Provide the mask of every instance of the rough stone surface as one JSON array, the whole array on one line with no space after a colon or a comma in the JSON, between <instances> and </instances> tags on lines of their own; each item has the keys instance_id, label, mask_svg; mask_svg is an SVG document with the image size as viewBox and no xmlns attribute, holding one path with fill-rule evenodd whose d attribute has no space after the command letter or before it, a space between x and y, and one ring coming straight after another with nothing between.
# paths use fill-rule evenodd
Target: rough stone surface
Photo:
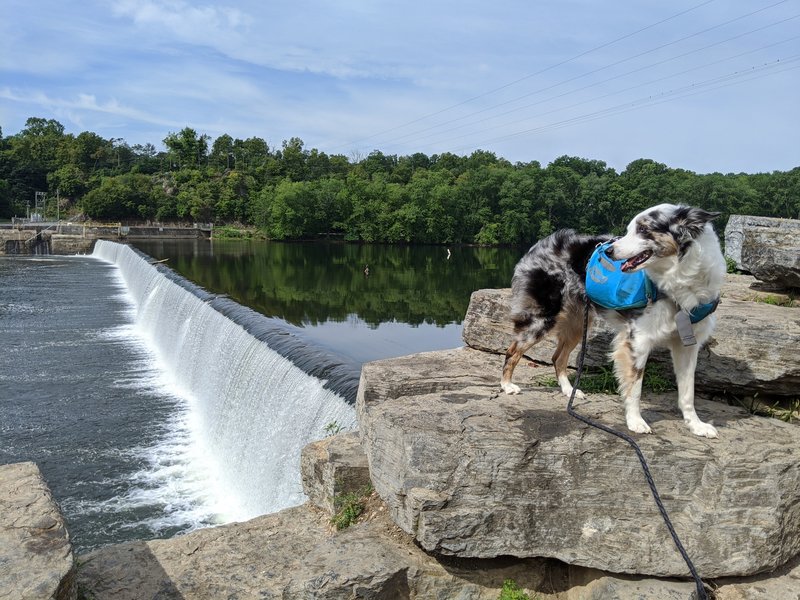
<instances>
[{"instance_id":1,"label":"rough stone surface","mask_svg":"<svg viewBox=\"0 0 800 600\"><path fill-rule=\"evenodd\" d=\"M730 273L726 275L726 280L722 290L722 298L751 302L757 302L789 307L800 307L800 300L791 291L774 289L774 287L764 284L751 275L739 273Z\"/></svg>"},{"instance_id":2,"label":"rough stone surface","mask_svg":"<svg viewBox=\"0 0 800 600\"><path fill-rule=\"evenodd\" d=\"M689 575L656 509L633 450L620 439L571 419L565 412L566 400L558 391L533 387L533 369L518 368L523 393L517 396L501 395L497 384L503 357L464 348L369 363L363 366L357 405L362 440L367 453L373 486L388 505L392 518L426 550L460 556L554 557L571 564L618 572L668 577ZM800 427L771 419L755 417L721 403L697 401L699 415L717 426L721 438L712 440L691 435L682 422L674 394L644 394L643 413L656 433L638 437L663 501L683 542L702 577L743 576L775 569L800 552ZM624 414L616 397L593 395L575 405L579 412L624 431Z\"/></svg>"},{"instance_id":3,"label":"rough stone surface","mask_svg":"<svg viewBox=\"0 0 800 600\"><path fill-rule=\"evenodd\" d=\"M634 576L618 575L593 569L578 567L568 567L569 600L628 600L633 599L682 600L697 600L696 584L692 581L684 581L672 579L659 579Z\"/></svg>"},{"instance_id":4,"label":"rough stone surface","mask_svg":"<svg viewBox=\"0 0 800 600\"><path fill-rule=\"evenodd\" d=\"M75 584L72 547L62 515L36 465L30 462L0 465L0 599L52 600L75 600L77 592Z\"/></svg>"},{"instance_id":5,"label":"rough stone surface","mask_svg":"<svg viewBox=\"0 0 800 600\"><path fill-rule=\"evenodd\" d=\"M731 215L725 230L725 254L736 263L737 268L753 274L758 279L784 287L800 287L800 220L784 219L738 215Z\"/></svg>"},{"instance_id":6,"label":"rough stone surface","mask_svg":"<svg viewBox=\"0 0 800 600\"><path fill-rule=\"evenodd\" d=\"M800 386L800 312L795 308L733 299L732 285L723 289L723 299L716 313L717 325L710 341L700 352L696 374L696 389L717 392L752 393L796 397ZM510 289L487 289L474 292L464 321L463 340L473 348L503 355L514 338L513 328L508 313L511 294ZM586 365L607 364L612 334L598 323L589 338ZM535 361L549 363L556 347L553 339L546 339L532 348L527 355ZM655 351L650 361L667 365L663 372L672 374L671 360L667 351ZM571 366L576 363L579 347L571 356ZM525 368L521 362L517 372ZM499 382L499 369L495 374ZM737 288L736 294L741 294L741 289Z\"/></svg>"},{"instance_id":7,"label":"rough stone surface","mask_svg":"<svg viewBox=\"0 0 800 600\"><path fill-rule=\"evenodd\" d=\"M736 580L730 579L725 579L715 582L717 588L715 594L715 600L800 600L800 556L768 575L756 576Z\"/></svg>"},{"instance_id":8,"label":"rough stone surface","mask_svg":"<svg viewBox=\"0 0 800 600\"><path fill-rule=\"evenodd\" d=\"M568 571L568 590L566 596L569 600L625 600L636 599L647 600L651 599L666 600L697 600L696 587L694 582L671 579L658 579L616 574L598 570L569 566ZM705 581L706 589L712 589L714 600L800 600L800 556L770 574L735 579L729 578Z\"/></svg>"},{"instance_id":9,"label":"rough stone surface","mask_svg":"<svg viewBox=\"0 0 800 600\"><path fill-rule=\"evenodd\" d=\"M335 498L344 494L361 492L370 482L366 456L361 446L358 431L332 436L304 447L301 453L301 477L304 491L311 503L331 514L334 512Z\"/></svg>"},{"instance_id":10,"label":"rough stone surface","mask_svg":"<svg viewBox=\"0 0 800 600\"><path fill-rule=\"evenodd\" d=\"M496 600L504 580L510 578L532 594L537 593L554 579L545 560L438 561L424 553L387 519L384 511L371 520L338 533L330 532L327 515L305 505L242 523L201 530L168 540L129 543L106 547L80 557L79 586L87 597L96 600L207 600L213 598L234 598L238 600L371 598L376 599L415 598L450 600ZM565 575L564 569L556 564L557 574Z\"/></svg>"}]
</instances>

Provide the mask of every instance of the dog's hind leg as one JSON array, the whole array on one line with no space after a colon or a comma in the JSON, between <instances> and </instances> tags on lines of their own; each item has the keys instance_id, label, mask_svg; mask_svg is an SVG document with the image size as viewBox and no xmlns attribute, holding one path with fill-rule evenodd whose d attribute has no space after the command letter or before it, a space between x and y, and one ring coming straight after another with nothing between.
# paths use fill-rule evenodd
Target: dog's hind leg
<instances>
[{"instance_id":1,"label":"dog's hind leg","mask_svg":"<svg viewBox=\"0 0 800 600\"><path fill-rule=\"evenodd\" d=\"M694 405L694 391L695 375L699 346L695 345L687 347L678 341L671 345L671 351L678 388L678 399L679 407L683 415L684 422L692 433L698 436L710 438L718 438L718 432L712 425L701 421L696 413Z\"/></svg>"},{"instance_id":2,"label":"dog's hind leg","mask_svg":"<svg viewBox=\"0 0 800 600\"><path fill-rule=\"evenodd\" d=\"M506 394L519 394L521 390L520 387L511 382L514 370L524 353L534 345L535 341L524 341L516 340L510 345L506 353L502 374L501 383L501 387Z\"/></svg>"},{"instance_id":3,"label":"dog's hind leg","mask_svg":"<svg viewBox=\"0 0 800 600\"><path fill-rule=\"evenodd\" d=\"M571 353L581 340L582 336L582 322L576 319L567 317L559 320L557 327L557 335L558 343L552 359L559 385L563 394L568 397L572 397L573 387L568 377L567 372L569 357ZM575 394L575 398L582 399L586 397L579 389ZM591 328L591 322L587 326Z\"/></svg>"}]
</instances>

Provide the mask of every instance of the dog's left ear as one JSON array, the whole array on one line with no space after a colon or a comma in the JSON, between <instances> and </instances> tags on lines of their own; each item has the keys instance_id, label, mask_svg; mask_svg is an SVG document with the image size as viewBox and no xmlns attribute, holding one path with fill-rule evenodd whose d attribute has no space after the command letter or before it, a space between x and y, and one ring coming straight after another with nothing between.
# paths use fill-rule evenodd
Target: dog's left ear
<instances>
[{"instance_id":1,"label":"dog's left ear","mask_svg":"<svg viewBox=\"0 0 800 600\"><path fill-rule=\"evenodd\" d=\"M722 213L716 212L710 212L699 208L689 207L681 207L676 215L676 223L682 232L694 238L702 233L707 223L718 217Z\"/></svg>"}]
</instances>

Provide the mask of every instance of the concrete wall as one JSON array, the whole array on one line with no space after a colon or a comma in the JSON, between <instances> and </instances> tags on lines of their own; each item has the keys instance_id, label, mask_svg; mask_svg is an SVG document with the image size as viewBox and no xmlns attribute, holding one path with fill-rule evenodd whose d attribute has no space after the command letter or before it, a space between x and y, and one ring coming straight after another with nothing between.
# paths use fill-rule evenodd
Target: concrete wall
<instances>
[{"instance_id":1,"label":"concrete wall","mask_svg":"<svg viewBox=\"0 0 800 600\"><path fill-rule=\"evenodd\" d=\"M97 239L104 239L123 242L150 239L210 239L212 229L203 227L99 225L61 224L48 226L44 225L6 226L0 227L0 254L44 254L48 253L64 255L71 254L83 254L91 252Z\"/></svg>"}]
</instances>

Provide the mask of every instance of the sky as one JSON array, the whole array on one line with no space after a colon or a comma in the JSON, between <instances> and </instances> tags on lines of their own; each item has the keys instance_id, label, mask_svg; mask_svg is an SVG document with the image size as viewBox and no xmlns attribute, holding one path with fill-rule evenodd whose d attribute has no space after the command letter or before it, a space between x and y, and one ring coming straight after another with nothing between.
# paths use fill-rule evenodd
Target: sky
<instances>
[{"instance_id":1,"label":"sky","mask_svg":"<svg viewBox=\"0 0 800 600\"><path fill-rule=\"evenodd\" d=\"M133 145L151 143L162 150L164 137L187 126L210 137L263 138L274 149L294 136L304 141L304 147L357 160L376 150L396 155L453 153L466 156L479 148L514 162L538 161L544 166L562 154L603 161L620 172L635 159L646 158L699 173L768 172L800 167L800 0L702 0L598 2L594 0L457 0L243 0L0 0L0 127L5 137L22 131L29 116L58 120L69 134L89 131Z\"/></svg>"}]
</instances>

